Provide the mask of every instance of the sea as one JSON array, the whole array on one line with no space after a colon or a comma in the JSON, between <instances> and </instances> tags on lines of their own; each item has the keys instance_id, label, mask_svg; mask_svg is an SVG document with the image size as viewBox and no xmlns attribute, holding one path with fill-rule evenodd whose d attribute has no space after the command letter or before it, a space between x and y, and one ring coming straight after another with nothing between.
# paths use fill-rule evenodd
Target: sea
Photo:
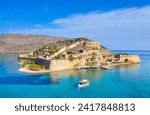
<instances>
[{"instance_id":1,"label":"sea","mask_svg":"<svg viewBox=\"0 0 150 115\"><path fill-rule=\"evenodd\" d=\"M18 53L0 53L0 98L150 98L150 51L121 51L113 51L114 53L118 53L139 54L141 60L141 64L139 64L117 67L106 70L98 68L93 69L71 70L42 74L35 74L23 73L18 71L19 65L17 59ZM80 88L78 86L78 82L83 79L91 80L89 86Z\"/></svg>"}]
</instances>

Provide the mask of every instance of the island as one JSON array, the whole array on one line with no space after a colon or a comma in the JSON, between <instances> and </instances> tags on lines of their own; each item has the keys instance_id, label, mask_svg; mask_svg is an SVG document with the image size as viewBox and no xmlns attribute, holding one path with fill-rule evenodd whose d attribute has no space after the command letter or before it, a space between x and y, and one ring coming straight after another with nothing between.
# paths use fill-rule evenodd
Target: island
<instances>
[{"instance_id":1,"label":"island","mask_svg":"<svg viewBox=\"0 0 150 115\"><path fill-rule=\"evenodd\" d=\"M116 54L111 51L105 47L99 42L93 41L87 38L83 38L81 37L79 38L60 40L56 42L47 44L35 51L23 54L18 55L18 59L20 66L22 67L18 70L22 72L35 73L42 73L59 71L73 69L79 69L98 68L108 69L117 66L129 65L134 64L138 64L140 63L140 59L138 55L130 55L123 53Z\"/></svg>"}]
</instances>

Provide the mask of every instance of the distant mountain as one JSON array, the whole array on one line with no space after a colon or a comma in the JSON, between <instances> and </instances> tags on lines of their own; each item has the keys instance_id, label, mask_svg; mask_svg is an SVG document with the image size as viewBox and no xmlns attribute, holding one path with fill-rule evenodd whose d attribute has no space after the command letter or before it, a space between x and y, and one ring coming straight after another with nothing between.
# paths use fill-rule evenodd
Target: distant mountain
<instances>
[{"instance_id":1,"label":"distant mountain","mask_svg":"<svg viewBox=\"0 0 150 115\"><path fill-rule=\"evenodd\" d=\"M23 34L0 34L0 51L33 51L39 48L44 45L51 43L54 43L60 40L63 40L67 38L59 37L44 35L39 35Z\"/></svg>"}]
</instances>

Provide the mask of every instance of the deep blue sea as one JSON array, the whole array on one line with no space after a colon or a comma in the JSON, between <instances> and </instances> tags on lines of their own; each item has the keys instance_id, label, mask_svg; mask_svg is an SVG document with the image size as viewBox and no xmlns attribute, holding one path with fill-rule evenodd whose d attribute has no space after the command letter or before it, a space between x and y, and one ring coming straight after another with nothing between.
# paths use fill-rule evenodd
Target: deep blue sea
<instances>
[{"instance_id":1,"label":"deep blue sea","mask_svg":"<svg viewBox=\"0 0 150 115\"><path fill-rule=\"evenodd\" d=\"M141 59L141 64L131 65L130 66L118 67L108 70L104 70L99 68L95 69L79 70L69 70L60 72L44 74L36 75L32 74L22 73L18 71L19 66L17 60L17 53L0 53L0 97L3 98L150 98L150 51L113 51L117 53L121 52L125 52L131 54L139 54ZM90 79L90 86L83 88L77 88L77 84L83 78Z\"/></svg>"}]
</instances>

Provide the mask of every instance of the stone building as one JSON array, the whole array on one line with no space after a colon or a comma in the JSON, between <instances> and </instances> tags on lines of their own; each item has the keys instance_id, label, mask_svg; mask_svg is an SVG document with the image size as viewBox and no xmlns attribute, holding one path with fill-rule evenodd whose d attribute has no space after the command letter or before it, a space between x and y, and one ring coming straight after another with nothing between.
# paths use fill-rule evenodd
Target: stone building
<instances>
[{"instance_id":1,"label":"stone building","mask_svg":"<svg viewBox=\"0 0 150 115\"><path fill-rule=\"evenodd\" d=\"M87 41L85 43L84 41L84 46L95 48L100 48L100 43L99 42Z\"/></svg>"}]
</instances>

